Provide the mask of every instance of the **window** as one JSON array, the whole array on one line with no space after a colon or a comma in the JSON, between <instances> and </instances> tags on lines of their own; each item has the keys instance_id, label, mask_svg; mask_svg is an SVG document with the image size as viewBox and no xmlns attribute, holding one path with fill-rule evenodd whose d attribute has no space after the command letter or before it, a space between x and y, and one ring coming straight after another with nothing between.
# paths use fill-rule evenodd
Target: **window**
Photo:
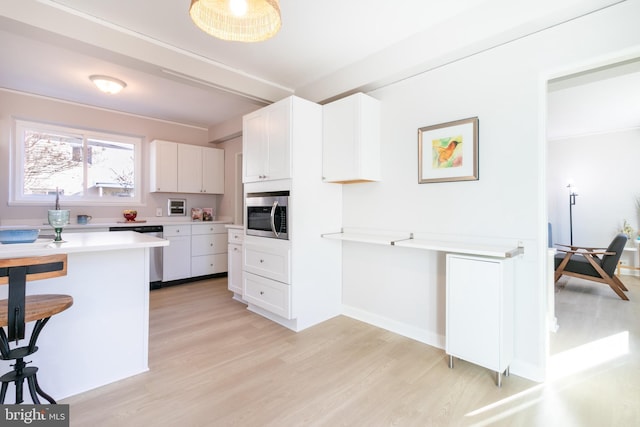
<instances>
[{"instance_id":1,"label":"window","mask_svg":"<svg viewBox=\"0 0 640 427\"><path fill-rule=\"evenodd\" d=\"M52 204L57 190L60 195L60 202L69 205L132 205L141 203L140 178L140 162L141 138L104 133L31 122L16 120L16 131L14 141L13 183L11 201L16 204Z\"/></svg>"}]
</instances>

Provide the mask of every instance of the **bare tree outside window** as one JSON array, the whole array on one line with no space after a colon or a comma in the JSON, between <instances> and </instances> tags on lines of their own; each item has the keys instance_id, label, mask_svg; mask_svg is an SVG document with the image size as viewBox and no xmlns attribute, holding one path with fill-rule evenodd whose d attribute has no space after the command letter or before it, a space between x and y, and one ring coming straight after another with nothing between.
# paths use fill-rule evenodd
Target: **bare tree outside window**
<instances>
[{"instance_id":1,"label":"bare tree outside window","mask_svg":"<svg viewBox=\"0 0 640 427\"><path fill-rule=\"evenodd\" d=\"M56 188L55 184L51 182L56 176L67 171L76 169L82 166L82 160L75 160L73 154L73 147L82 146L82 141L75 138L68 138L61 136L30 132L25 136L24 163L24 194L50 194L51 190Z\"/></svg>"}]
</instances>

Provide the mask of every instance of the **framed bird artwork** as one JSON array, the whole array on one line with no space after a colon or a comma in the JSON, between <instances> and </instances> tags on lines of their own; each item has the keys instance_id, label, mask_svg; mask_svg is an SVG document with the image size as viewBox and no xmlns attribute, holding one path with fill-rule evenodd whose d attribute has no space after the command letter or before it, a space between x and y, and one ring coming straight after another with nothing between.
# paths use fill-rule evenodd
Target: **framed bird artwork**
<instances>
[{"instance_id":1,"label":"framed bird artwork","mask_svg":"<svg viewBox=\"0 0 640 427\"><path fill-rule=\"evenodd\" d=\"M477 180L479 179L478 168L478 129L479 121L477 117L465 119L424 127L418 129L418 183L426 183Z\"/></svg>"}]
</instances>

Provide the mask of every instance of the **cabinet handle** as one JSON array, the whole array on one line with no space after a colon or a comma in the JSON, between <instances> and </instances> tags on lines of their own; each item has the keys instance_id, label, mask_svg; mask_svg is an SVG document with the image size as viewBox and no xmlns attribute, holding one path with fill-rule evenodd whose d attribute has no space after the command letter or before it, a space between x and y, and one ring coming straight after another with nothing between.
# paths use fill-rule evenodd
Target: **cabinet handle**
<instances>
[{"instance_id":1,"label":"cabinet handle","mask_svg":"<svg viewBox=\"0 0 640 427\"><path fill-rule=\"evenodd\" d=\"M210 246L213 247L213 243L210 243Z\"/></svg>"},{"instance_id":2,"label":"cabinet handle","mask_svg":"<svg viewBox=\"0 0 640 427\"><path fill-rule=\"evenodd\" d=\"M260 291L260 295L264 295L264 291Z\"/></svg>"},{"instance_id":3,"label":"cabinet handle","mask_svg":"<svg viewBox=\"0 0 640 427\"><path fill-rule=\"evenodd\" d=\"M262 259L261 258L260 263L263 263L265 261Z\"/></svg>"}]
</instances>

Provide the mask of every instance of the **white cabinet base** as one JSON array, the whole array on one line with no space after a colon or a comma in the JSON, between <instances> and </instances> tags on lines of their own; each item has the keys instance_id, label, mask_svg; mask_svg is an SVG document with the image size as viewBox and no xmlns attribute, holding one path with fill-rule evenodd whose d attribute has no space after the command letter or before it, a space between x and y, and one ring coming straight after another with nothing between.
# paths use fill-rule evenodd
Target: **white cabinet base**
<instances>
[{"instance_id":1,"label":"white cabinet base","mask_svg":"<svg viewBox=\"0 0 640 427\"><path fill-rule=\"evenodd\" d=\"M496 371L496 385L501 386L502 373L508 373L508 369L513 359L514 333L514 304L513 300L514 258L501 259L485 257L476 257L453 254L447 254L446 321L446 352L450 357L450 367L453 367L453 356Z\"/></svg>"}]
</instances>

